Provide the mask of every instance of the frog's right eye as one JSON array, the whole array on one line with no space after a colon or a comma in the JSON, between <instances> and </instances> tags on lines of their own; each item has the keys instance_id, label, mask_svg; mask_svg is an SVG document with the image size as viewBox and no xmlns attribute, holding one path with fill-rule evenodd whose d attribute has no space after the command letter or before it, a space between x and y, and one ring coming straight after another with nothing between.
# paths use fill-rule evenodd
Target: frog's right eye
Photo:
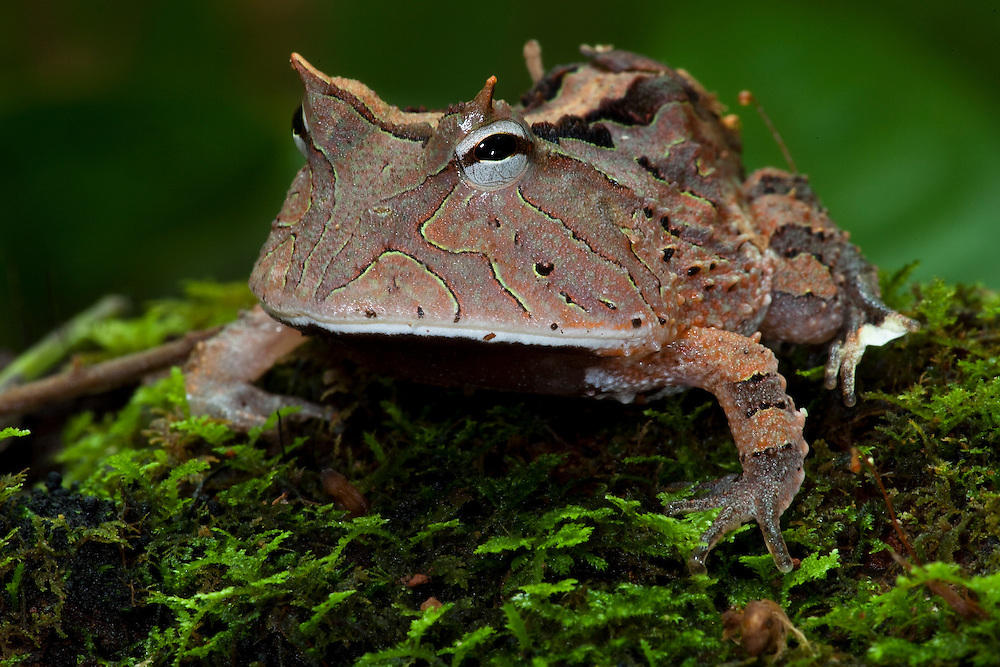
<instances>
[{"instance_id":1,"label":"frog's right eye","mask_svg":"<svg viewBox=\"0 0 1000 667\"><path fill-rule=\"evenodd\" d=\"M308 158L308 126L305 119L302 105L300 105L293 115L292 126L293 141L300 152L304 157Z\"/></svg>"},{"instance_id":2,"label":"frog's right eye","mask_svg":"<svg viewBox=\"0 0 1000 667\"><path fill-rule=\"evenodd\" d=\"M533 144L526 129L520 123L507 119L496 121L473 131L457 144L455 152L466 181L478 188L489 191L497 190L510 185L520 179L529 166L529 154L533 148Z\"/></svg>"}]
</instances>

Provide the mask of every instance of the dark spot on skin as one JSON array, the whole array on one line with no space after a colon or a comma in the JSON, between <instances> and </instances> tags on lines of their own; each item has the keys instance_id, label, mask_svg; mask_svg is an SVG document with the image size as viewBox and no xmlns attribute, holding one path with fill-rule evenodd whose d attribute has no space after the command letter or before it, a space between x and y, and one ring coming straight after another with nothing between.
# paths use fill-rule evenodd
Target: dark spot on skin
<instances>
[{"instance_id":1,"label":"dark spot on skin","mask_svg":"<svg viewBox=\"0 0 1000 667\"><path fill-rule=\"evenodd\" d=\"M704 290L707 291L714 289L714 284L708 284L704 286Z\"/></svg>"},{"instance_id":2,"label":"dark spot on skin","mask_svg":"<svg viewBox=\"0 0 1000 667\"><path fill-rule=\"evenodd\" d=\"M660 224L664 231L665 231L673 236L678 237L680 236L680 231L671 227L670 224L670 220L667 215L663 215L660 219Z\"/></svg>"},{"instance_id":3,"label":"dark spot on skin","mask_svg":"<svg viewBox=\"0 0 1000 667\"><path fill-rule=\"evenodd\" d=\"M534 265L534 269L537 274L541 276L547 276L551 274L554 269L554 264L551 262L539 262Z\"/></svg>"},{"instance_id":4,"label":"dark spot on skin","mask_svg":"<svg viewBox=\"0 0 1000 667\"><path fill-rule=\"evenodd\" d=\"M460 320L460 316L458 315L456 315L453 320L453 323L458 323Z\"/></svg>"},{"instance_id":5,"label":"dark spot on skin","mask_svg":"<svg viewBox=\"0 0 1000 667\"><path fill-rule=\"evenodd\" d=\"M787 408L784 400L773 403L760 402L758 405L747 410L746 418L750 418L755 414L760 411L772 408L783 409Z\"/></svg>"},{"instance_id":6,"label":"dark spot on skin","mask_svg":"<svg viewBox=\"0 0 1000 667\"><path fill-rule=\"evenodd\" d=\"M492 221L491 221L494 227L499 229L501 227L501 223L499 219L497 218L493 218Z\"/></svg>"},{"instance_id":7,"label":"dark spot on skin","mask_svg":"<svg viewBox=\"0 0 1000 667\"><path fill-rule=\"evenodd\" d=\"M561 291L560 294L563 298L567 304L575 304L575 302L565 291Z\"/></svg>"},{"instance_id":8,"label":"dark spot on skin","mask_svg":"<svg viewBox=\"0 0 1000 667\"><path fill-rule=\"evenodd\" d=\"M654 164L650 160L647 156L641 156L636 159L637 164L648 172L656 179L661 181L665 181L667 180L660 172L659 168Z\"/></svg>"},{"instance_id":9,"label":"dark spot on skin","mask_svg":"<svg viewBox=\"0 0 1000 667\"><path fill-rule=\"evenodd\" d=\"M800 174L792 175L788 174L766 173L761 176L748 193L748 199L752 201L762 196L772 194L789 195L796 199L821 210L819 202L806 177Z\"/></svg>"},{"instance_id":10,"label":"dark spot on skin","mask_svg":"<svg viewBox=\"0 0 1000 667\"><path fill-rule=\"evenodd\" d=\"M788 408L787 398L781 386L780 377L774 373L761 373L757 372L746 380L732 383L732 394L738 409L746 418L750 418L759 411L771 408L784 409Z\"/></svg>"},{"instance_id":11,"label":"dark spot on skin","mask_svg":"<svg viewBox=\"0 0 1000 667\"><path fill-rule=\"evenodd\" d=\"M609 130L604 124L598 123L592 125L579 116L573 115L563 115L555 124L545 121L533 124L531 128L533 133L541 139L558 144L560 138L574 139L583 141L600 147L609 148L615 147Z\"/></svg>"},{"instance_id":12,"label":"dark spot on skin","mask_svg":"<svg viewBox=\"0 0 1000 667\"><path fill-rule=\"evenodd\" d=\"M557 323L553 322L550 326L550 329L556 331L554 330L558 330L559 327Z\"/></svg>"},{"instance_id":13,"label":"dark spot on skin","mask_svg":"<svg viewBox=\"0 0 1000 667\"><path fill-rule=\"evenodd\" d=\"M703 176L698 167L702 145L692 138L672 145L669 156L654 159L647 156L636 157L636 163L659 181L673 184L682 191L696 193L700 198L708 200L716 208L725 197L720 189L720 179Z\"/></svg>"},{"instance_id":14,"label":"dark spot on skin","mask_svg":"<svg viewBox=\"0 0 1000 667\"><path fill-rule=\"evenodd\" d=\"M668 262L672 257L674 255L675 249L671 247L663 248L663 256L662 254L663 261Z\"/></svg>"},{"instance_id":15,"label":"dark spot on skin","mask_svg":"<svg viewBox=\"0 0 1000 667\"><path fill-rule=\"evenodd\" d=\"M679 75L671 72L663 72L658 76L642 77L635 80L621 98L613 99L604 98L597 109L587 115L587 121L607 120L626 125L649 125L663 106L674 101L688 101L693 91Z\"/></svg>"},{"instance_id":16,"label":"dark spot on skin","mask_svg":"<svg viewBox=\"0 0 1000 667\"><path fill-rule=\"evenodd\" d=\"M775 232L770 241L770 247L784 258L792 258L802 254L810 254L823 264L830 267L832 261L827 258L837 257L836 253L844 246L832 235L827 235L823 230L813 231L810 227L794 224L789 224L781 227Z\"/></svg>"},{"instance_id":17,"label":"dark spot on skin","mask_svg":"<svg viewBox=\"0 0 1000 667\"><path fill-rule=\"evenodd\" d=\"M644 207L643 212L646 218L650 219L653 217L654 213L651 207Z\"/></svg>"},{"instance_id":18,"label":"dark spot on skin","mask_svg":"<svg viewBox=\"0 0 1000 667\"><path fill-rule=\"evenodd\" d=\"M641 318L637 317L632 319L632 325L634 328L638 328L642 326L642 322Z\"/></svg>"},{"instance_id":19,"label":"dark spot on skin","mask_svg":"<svg viewBox=\"0 0 1000 667\"><path fill-rule=\"evenodd\" d=\"M559 142L559 136L558 131L555 125L549 122L538 122L531 125L531 130L538 138L548 142L558 144Z\"/></svg>"},{"instance_id":20,"label":"dark spot on skin","mask_svg":"<svg viewBox=\"0 0 1000 667\"><path fill-rule=\"evenodd\" d=\"M667 323L667 319L661 316L658 319L660 325L664 325Z\"/></svg>"},{"instance_id":21,"label":"dark spot on skin","mask_svg":"<svg viewBox=\"0 0 1000 667\"><path fill-rule=\"evenodd\" d=\"M417 317L419 318L423 318L424 316L424 312L422 308L423 307L418 306L417 309Z\"/></svg>"},{"instance_id":22,"label":"dark spot on skin","mask_svg":"<svg viewBox=\"0 0 1000 667\"><path fill-rule=\"evenodd\" d=\"M520 243L519 233L515 233L513 240L514 245L519 245Z\"/></svg>"},{"instance_id":23,"label":"dark spot on skin","mask_svg":"<svg viewBox=\"0 0 1000 667\"><path fill-rule=\"evenodd\" d=\"M689 276L693 276L697 275L700 271L700 267L696 266L691 266L687 271L687 275Z\"/></svg>"},{"instance_id":24,"label":"dark spot on skin","mask_svg":"<svg viewBox=\"0 0 1000 667\"><path fill-rule=\"evenodd\" d=\"M562 87L563 79L566 75L578 69L579 65L570 65L562 66L550 71L544 78L535 83L534 87L523 95L520 101L525 108L524 114L554 98Z\"/></svg>"},{"instance_id":25,"label":"dark spot on skin","mask_svg":"<svg viewBox=\"0 0 1000 667\"><path fill-rule=\"evenodd\" d=\"M368 318L375 318L377 317L377 313L375 311L371 310L366 310L364 315Z\"/></svg>"},{"instance_id":26,"label":"dark spot on skin","mask_svg":"<svg viewBox=\"0 0 1000 667\"><path fill-rule=\"evenodd\" d=\"M711 262L713 263L710 263L709 268L710 271L716 269L717 265L715 262Z\"/></svg>"}]
</instances>

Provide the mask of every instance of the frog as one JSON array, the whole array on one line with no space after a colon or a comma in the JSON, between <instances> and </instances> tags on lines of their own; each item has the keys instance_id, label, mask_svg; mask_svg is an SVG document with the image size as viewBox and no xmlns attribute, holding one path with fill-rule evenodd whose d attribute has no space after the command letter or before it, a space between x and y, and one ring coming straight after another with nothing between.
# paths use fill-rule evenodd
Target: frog
<instances>
[{"instance_id":1,"label":"frog","mask_svg":"<svg viewBox=\"0 0 1000 667\"><path fill-rule=\"evenodd\" d=\"M770 167L744 173L739 121L689 73L637 54L606 47L583 47L584 61L544 71L536 44L529 43L525 53L534 84L514 105L495 97L495 76L470 100L439 111L396 108L359 81L325 75L296 53L290 58L305 90L293 120L293 139L304 157L248 281L260 305L196 352L188 367L187 384L191 409L240 421L297 399L267 395L251 384L271 363L310 336L336 342L361 364L425 383L630 401L651 400L694 386L711 392L726 415L743 471L701 485L700 493L664 506L668 515L720 509L687 561L691 572L706 573L708 553L723 537L753 519L779 572L795 567L779 522L804 480L806 410L796 408L768 342L830 346L824 385L831 390L840 382L845 404L855 404L855 369L867 347L886 344L919 326L881 301L876 270L833 222L804 175ZM309 403L305 415L323 417L325 409Z\"/></svg>"}]
</instances>

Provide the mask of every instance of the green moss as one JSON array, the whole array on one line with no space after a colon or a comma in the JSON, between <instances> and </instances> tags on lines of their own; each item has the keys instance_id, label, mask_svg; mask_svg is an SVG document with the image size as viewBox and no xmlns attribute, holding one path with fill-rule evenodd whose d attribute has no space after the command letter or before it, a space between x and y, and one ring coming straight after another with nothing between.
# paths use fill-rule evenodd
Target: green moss
<instances>
[{"instance_id":1,"label":"green moss","mask_svg":"<svg viewBox=\"0 0 1000 667\"><path fill-rule=\"evenodd\" d=\"M810 642L784 651L782 661L935 665L958 660L979 665L998 653L1000 588L1000 494L996 485L1000 415L997 321L1000 299L981 290L935 282L902 294L903 275L885 286L889 297L926 323L921 331L867 355L859 371L860 405L850 410L808 370L822 365L822 349L798 349L781 355L791 394L809 409L806 435L812 446L805 485L784 518L785 536L801 566L784 577L775 570L756 528L748 525L711 552L709 576L691 577L684 562L711 515L663 516L664 486L683 479L703 480L739 470L725 418L710 397L695 391L646 406L436 389L390 381L347 367L326 387L322 352L314 347L265 380L270 388L285 392L290 374L316 399L327 391L341 418L334 424L280 422L280 435L232 433L223 423L188 415L180 372L136 391L127 405L109 414L75 416L65 429L62 474L27 492L22 474L0 478L0 659L13 663L194 664L714 664L741 658L739 646L721 641L721 611L765 597L779 602ZM323 492L320 471L327 467L343 473L372 503L368 514L352 519ZM898 535L870 467L852 473L851 459L872 458L915 558ZM941 598L940 586L950 586L958 598ZM979 607L961 607L965 595Z\"/></svg>"},{"instance_id":2,"label":"green moss","mask_svg":"<svg viewBox=\"0 0 1000 667\"><path fill-rule=\"evenodd\" d=\"M95 357L118 356L155 346L170 338L194 329L202 329L220 325L232 320L240 309L250 308L256 302L244 282L220 284L190 280L183 285L184 299L163 299L148 303L142 314L135 318L102 320L91 326L81 340L81 345L89 344L101 351Z\"/></svg>"}]
</instances>

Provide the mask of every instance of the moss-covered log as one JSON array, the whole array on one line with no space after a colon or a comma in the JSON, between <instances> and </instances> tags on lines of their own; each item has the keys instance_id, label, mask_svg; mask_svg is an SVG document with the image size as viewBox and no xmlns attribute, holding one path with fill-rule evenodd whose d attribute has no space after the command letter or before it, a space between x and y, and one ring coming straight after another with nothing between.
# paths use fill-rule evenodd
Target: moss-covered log
<instances>
[{"instance_id":1,"label":"moss-covered log","mask_svg":"<svg viewBox=\"0 0 1000 667\"><path fill-rule=\"evenodd\" d=\"M867 355L859 370L860 403L852 409L821 387L823 349L778 350L791 395L809 410L807 482L784 518L785 536L800 565L785 577L776 572L756 530L743 529L711 554L708 576L690 577L684 561L710 516L666 517L660 511L672 482L739 472L725 417L707 394L691 392L644 406L428 388L376 377L359 368L327 368L320 347L310 348L265 379L270 388L328 402L339 410L336 423L279 421L274 432L233 433L223 424L188 416L179 371L134 392L126 403L73 415L70 409L45 419L66 418L58 473L32 486L34 470L0 478L0 664L388 664L714 664L743 657L745 648L723 638L723 612L756 600L774 600L796 629L779 659L788 663L974 664L1000 654L1000 463L1000 299L991 292L933 282L901 294L898 284L886 284L889 300L923 322L923 330ZM179 301L141 319L112 326L119 341L192 309ZM365 515L350 503L356 490L371 504ZM774 653L784 641L780 637L760 650ZM205 291L196 309L204 321Z\"/></svg>"}]
</instances>

